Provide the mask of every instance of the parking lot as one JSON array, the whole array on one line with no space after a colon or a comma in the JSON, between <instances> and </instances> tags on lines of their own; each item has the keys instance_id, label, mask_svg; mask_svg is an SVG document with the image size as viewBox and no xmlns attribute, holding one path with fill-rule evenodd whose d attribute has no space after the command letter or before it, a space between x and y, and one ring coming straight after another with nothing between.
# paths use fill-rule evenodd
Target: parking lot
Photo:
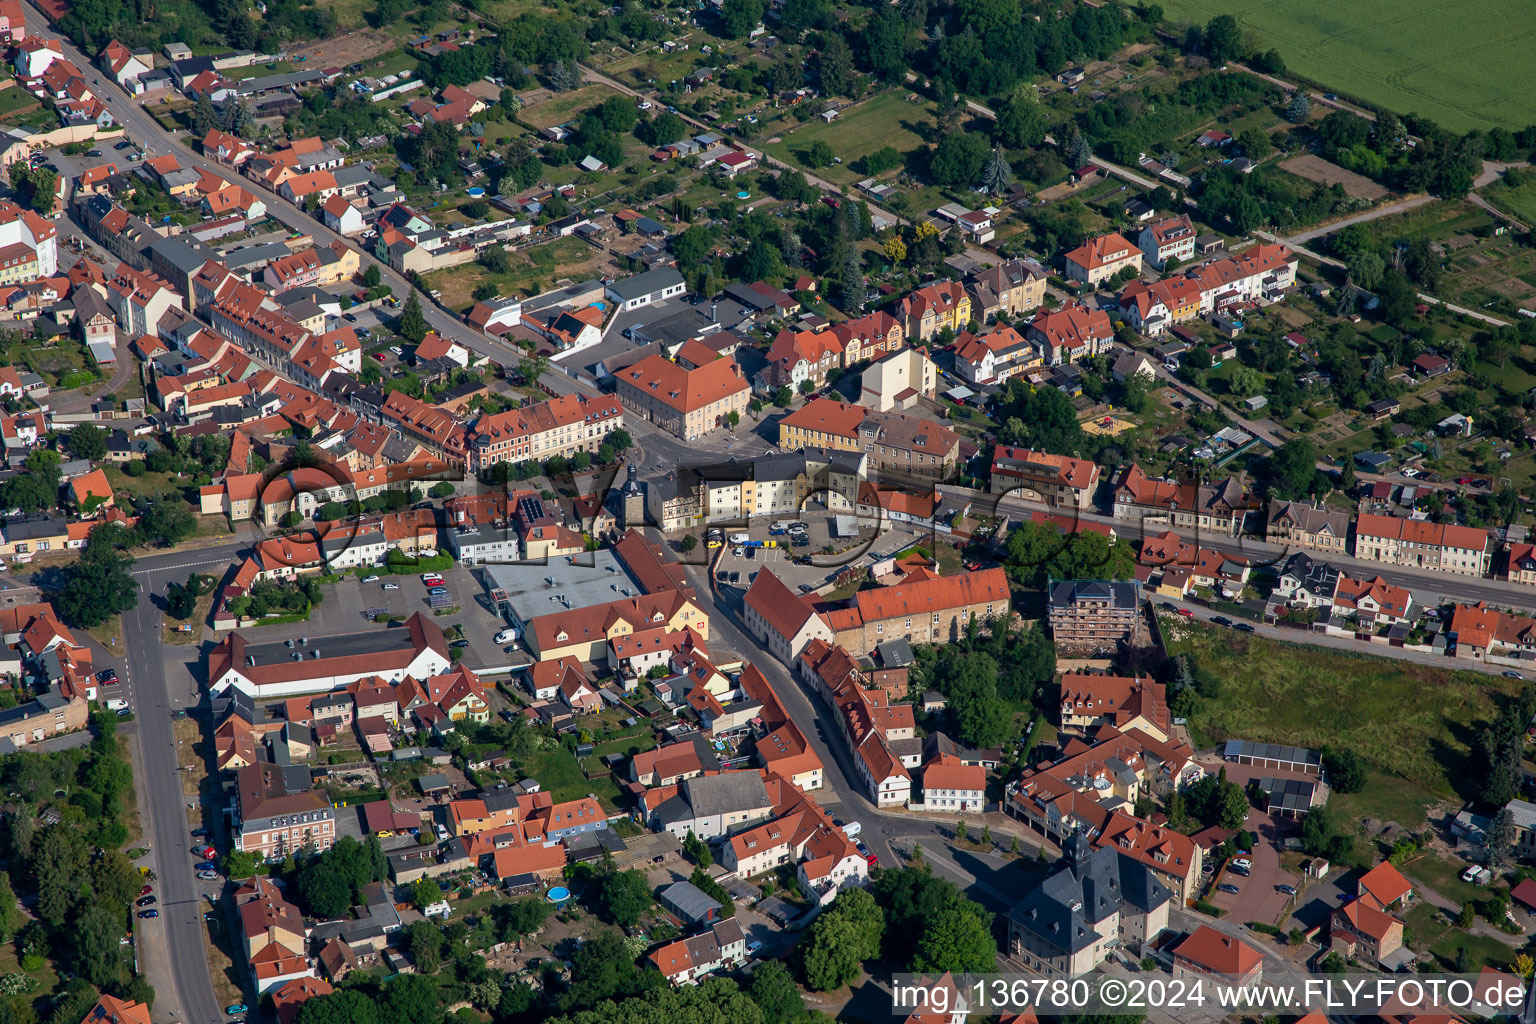
<instances>
[{"instance_id":1,"label":"parking lot","mask_svg":"<svg viewBox=\"0 0 1536 1024\"><path fill-rule=\"evenodd\" d=\"M1277 888L1283 884L1300 889L1302 878L1281 868L1278 852L1283 839L1279 823L1265 812L1252 808L1244 827L1255 836L1254 848L1248 856L1252 863L1247 877L1227 869L1217 877L1207 898L1209 902L1227 912L1227 916L1245 922L1255 921L1277 925L1281 924L1295 898ZM1216 885L1227 885L1238 889L1236 893L1220 892Z\"/></svg>"},{"instance_id":2,"label":"parking lot","mask_svg":"<svg viewBox=\"0 0 1536 1024\"><path fill-rule=\"evenodd\" d=\"M434 616L427 589L419 574L401 575L380 574L378 580L364 583L361 577L348 575L338 582L324 587L324 600L312 610L309 621L259 627L245 633L263 642L359 632L378 627L369 625L375 616L385 613L404 619L419 611L445 630L454 625L462 626L468 644L460 660L476 671L505 666L511 659L493 639L506 625L491 609L480 581L470 569L456 566L441 573L453 603L459 610L450 615Z\"/></svg>"},{"instance_id":3,"label":"parking lot","mask_svg":"<svg viewBox=\"0 0 1536 1024\"><path fill-rule=\"evenodd\" d=\"M798 514L786 514L778 520L762 519L749 526L721 527L725 540L712 565L717 584L746 588L759 570L767 566L787 585L803 594L830 588L839 574L851 566L867 567L924 539L924 534L905 524L882 523L878 534L873 523L861 519L858 538L833 536L833 515L819 508L805 508ZM799 522L805 524L808 543L795 546L789 533L773 534L774 522ZM753 547L731 543L730 538L743 535L765 546Z\"/></svg>"}]
</instances>

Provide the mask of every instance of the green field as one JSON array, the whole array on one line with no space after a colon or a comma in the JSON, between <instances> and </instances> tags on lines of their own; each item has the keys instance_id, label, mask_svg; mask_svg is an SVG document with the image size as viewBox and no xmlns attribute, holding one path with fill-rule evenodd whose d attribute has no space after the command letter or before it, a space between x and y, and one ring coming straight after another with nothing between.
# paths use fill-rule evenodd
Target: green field
<instances>
[{"instance_id":1,"label":"green field","mask_svg":"<svg viewBox=\"0 0 1536 1024\"><path fill-rule=\"evenodd\" d=\"M1516 129L1536 121L1536 99L1528 88L1536 76L1536 22L1524 0L1466 0L1460 4L1431 0L1361 0L1343 5L1332 0L1306 0L1284 5L1251 0L1168 0L1162 5L1169 20L1204 23L1216 14L1234 14L1243 29L1257 32L1261 46L1278 48L1288 67L1332 90L1403 113L1417 113L1457 131L1499 125Z\"/></svg>"},{"instance_id":2,"label":"green field","mask_svg":"<svg viewBox=\"0 0 1536 1024\"><path fill-rule=\"evenodd\" d=\"M1320 748L1331 745L1355 749L1375 769L1364 791L1347 798L1354 813L1376 817L1387 815L1401 822L1412 810L1401 798L1406 789L1425 799L1457 799L1458 787L1470 785L1465 761L1471 737L1495 716L1498 696L1513 694L1519 685L1490 674L1336 651L1235 634L1228 630L1159 617L1169 635L1169 653L1188 653L1223 682L1216 698L1203 700L1189 723L1198 748L1234 738Z\"/></svg>"},{"instance_id":3,"label":"green field","mask_svg":"<svg viewBox=\"0 0 1536 1024\"><path fill-rule=\"evenodd\" d=\"M818 118L797 127L783 136L783 141L766 145L764 149L778 158L801 165L800 154L818 139L825 141L842 163L825 168L813 169L812 173L840 184L851 183L865 177L852 166L858 159L886 146L892 146L904 154L926 144L921 131L932 125L931 109L928 103L915 104L907 102L902 91L890 91L846 109L829 125Z\"/></svg>"},{"instance_id":4,"label":"green field","mask_svg":"<svg viewBox=\"0 0 1536 1024\"><path fill-rule=\"evenodd\" d=\"M1486 190L1486 198L1496 206L1529 225L1536 224L1536 179L1527 178L1519 187L1509 188L1501 184Z\"/></svg>"}]
</instances>

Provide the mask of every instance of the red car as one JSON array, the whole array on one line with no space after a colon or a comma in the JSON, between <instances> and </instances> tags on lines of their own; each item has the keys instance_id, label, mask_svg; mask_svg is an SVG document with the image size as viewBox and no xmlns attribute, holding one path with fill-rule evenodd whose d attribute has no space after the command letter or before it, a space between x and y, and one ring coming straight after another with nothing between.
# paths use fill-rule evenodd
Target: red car
<instances>
[{"instance_id":1,"label":"red car","mask_svg":"<svg viewBox=\"0 0 1536 1024\"><path fill-rule=\"evenodd\" d=\"M1465 476L1458 478L1456 482L1460 485L1465 486L1471 484L1474 480L1469 476Z\"/></svg>"},{"instance_id":2,"label":"red car","mask_svg":"<svg viewBox=\"0 0 1536 1024\"><path fill-rule=\"evenodd\" d=\"M153 887L150 885L144 885L139 892L139 896L144 896L149 894L153 891Z\"/></svg>"},{"instance_id":3,"label":"red car","mask_svg":"<svg viewBox=\"0 0 1536 1024\"><path fill-rule=\"evenodd\" d=\"M377 351L369 354L376 360L382 362L386 361L386 354L382 351Z\"/></svg>"},{"instance_id":4,"label":"red car","mask_svg":"<svg viewBox=\"0 0 1536 1024\"><path fill-rule=\"evenodd\" d=\"M972 560L964 563L964 567L967 571L974 572L981 570L981 562Z\"/></svg>"},{"instance_id":5,"label":"red car","mask_svg":"<svg viewBox=\"0 0 1536 1024\"><path fill-rule=\"evenodd\" d=\"M878 856L872 852L866 856L867 864L871 867L878 866Z\"/></svg>"},{"instance_id":6,"label":"red car","mask_svg":"<svg viewBox=\"0 0 1536 1024\"><path fill-rule=\"evenodd\" d=\"M201 847L193 847L192 852L195 856L198 856L206 860L211 860L217 852L213 846L203 846Z\"/></svg>"},{"instance_id":7,"label":"red car","mask_svg":"<svg viewBox=\"0 0 1536 1024\"><path fill-rule=\"evenodd\" d=\"M1194 615L1192 610L1185 608L1180 608L1176 610L1178 615L1186 617L1193 617Z\"/></svg>"}]
</instances>

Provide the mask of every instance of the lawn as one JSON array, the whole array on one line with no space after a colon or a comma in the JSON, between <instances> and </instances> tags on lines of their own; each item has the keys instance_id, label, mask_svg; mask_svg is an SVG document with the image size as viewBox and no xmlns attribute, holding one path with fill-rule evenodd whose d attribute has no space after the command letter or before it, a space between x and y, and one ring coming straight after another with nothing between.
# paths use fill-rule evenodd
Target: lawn
<instances>
[{"instance_id":1,"label":"lawn","mask_svg":"<svg viewBox=\"0 0 1536 1024\"><path fill-rule=\"evenodd\" d=\"M1332 89L1402 113L1417 112L1455 131L1495 126L1518 128L1536 120L1536 107L1527 85L1536 78L1536 56L1529 44L1530 8L1519 0L1473 0L1456 6L1429 0L1361 0L1350 5L1318 0L1281 5L1254 0L1169 0L1163 6L1169 20L1204 23L1217 14L1234 14L1243 29L1257 34L1261 46L1278 48L1289 68Z\"/></svg>"},{"instance_id":2,"label":"lawn","mask_svg":"<svg viewBox=\"0 0 1536 1024\"><path fill-rule=\"evenodd\" d=\"M526 774L540 783L543 791L550 793L553 800L559 802L579 799L591 793L610 810L618 806L619 792L610 775L606 774L598 778L587 779L574 755L562 746L532 756L522 765Z\"/></svg>"},{"instance_id":3,"label":"lawn","mask_svg":"<svg viewBox=\"0 0 1536 1024\"><path fill-rule=\"evenodd\" d=\"M474 302L473 293L478 285L487 281L497 286L501 295L507 296L536 294L548 288L554 279L589 276L599 263L599 252L580 238L569 236L509 254L512 266L505 274L492 274L479 264L474 262L429 274L425 278L428 288L441 291L443 304L455 309L468 309Z\"/></svg>"},{"instance_id":4,"label":"lawn","mask_svg":"<svg viewBox=\"0 0 1536 1024\"><path fill-rule=\"evenodd\" d=\"M1524 182L1518 187L1511 188L1501 183L1485 190L1484 195L1491 203L1529 225L1536 224L1536 179L1526 174Z\"/></svg>"},{"instance_id":5,"label":"lawn","mask_svg":"<svg viewBox=\"0 0 1536 1024\"><path fill-rule=\"evenodd\" d=\"M525 107L519 113L519 120L540 129L562 124L575 120L578 113L598 105L612 96L621 95L607 85L593 84L571 92L553 96L546 101Z\"/></svg>"},{"instance_id":6,"label":"lawn","mask_svg":"<svg viewBox=\"0 0 1536 1024\"><path fill-rule=\"evenodd\" d=\"M825 141L843 162L826 168L807 168L819 176L841 184L862 180L865 176L853 167L857 160L889 145L904 154L927 144L923 134L933 123L930 106L926 103L914 104L906 101L904 91L884 92L867 101L847 108L830 124L818 118L797 127L782 137L782 141L765 145L764 149L778 158L801 165L801 155L815 140Z\"/></svg>"},{"instance_id":7,"label":"lawn","mask_svg":"<svg viewBox=\"0 0 1536 1024\"><path fill-rule=\"evenodd\" d=\"M1514 950L1494 937L1470 934L1454 927L1441 910L1427 903L1422 902L1409 910L1404 918L1411 936L1412 946L1421 951L1427 948L1443 965L1443 969L1450 970L1455 966L1459 950L1464 946L1474 969L1485 965L1498 968L1507 967L1513 960Z\"/></svg>"},{"instance_id":8,"label":"lawn","mask_svg":"<svg viewBox=\"0 0 1536 1024\"><path fill-rule=\"evenodd\" d=\"M5 118L19 111L37 108L41 105L38 100L21 88L15 86L0 91L0 118Z\"/></svg>"},{"instance_id":9,"label":"lawn","mask_svg":"<svg viewBox=\"0 0 1536 1024\"><path fill-rule=\"evenodd\" d=\"M1400 817L1421 799L1457 799L1457 786L1470 783L1465 763L1470 740L1480 724L1494 718L1497 697L1513 694L1519 685L1489 674L1460 671L1239 635L1228 630L1180 622L1173 626L1165 616L1170 653L1187 653L1223 682L1216 698L1202 700L1189 725L1198 748L1234 738L1320 748L1332 745L1356 750L1377 772L1364 791L1352 798L1352 810L1360 815ZM1421 793L1405 802L1400 789L1406 782Z\"/></svg>"}]
</instances>

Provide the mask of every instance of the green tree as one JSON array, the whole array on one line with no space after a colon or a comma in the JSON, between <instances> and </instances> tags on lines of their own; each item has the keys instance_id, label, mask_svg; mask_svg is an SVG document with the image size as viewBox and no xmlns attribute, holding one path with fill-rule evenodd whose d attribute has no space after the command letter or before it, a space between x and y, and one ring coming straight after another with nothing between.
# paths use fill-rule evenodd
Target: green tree
<instances>
[{"instance_id":1,"label":"green tree","mask_svg":"<svg viewBox=\"0 0 1536 1024\"><path fill-rule=\"evenodd\" d=\"M800 152L800 159L803 164L814 169L826 168L832 165L835 155L829 144L824 140L817 138L810 145Z\"/></svg>"},{"instance_id":2,"label":"green tree","mask_svg":"<svg viewBox=\"0 0 1536 1024\"><path fill-rule=\"evenodd\" d=\"M994 128L994 137L1001 144L1011 149L1035 148L1042 144L1046 131L1046 121L1038 103L1033 97L1020 93L1006 100L999 108Z\"/></svg>"},{"instance_id":3,"label":"green tree","mask_svg":"<svg viewBox=\"0 0 1536 1024\"><path fill-rule=\"evenodd\" d=\"M806 986L814 991L829 991L850 983L860 975L862 965L856 953L857 936L854 923L842 915L823 913L812 924L805 938L801 940L799 954Z\"/></svg>"},{"instance_id":4,"label":"green tree","mask_svg":"<svg viewBox=\"0 0 1536 1024\"><path fill-rule=\"evenodd\" d=\"M159 499L152 502L140 511L139 533L145 540L163 547L172 547L195 534L197 526L196 516L184 501L169 499Z\"/></svg>"},{"instance_id":5,"label":"green tree","mask_svg":"<svg viewBox=\"0 0 1536 1024\"><path fill-rule=\"evenodd\" d=\"M430 975L435 974L441 964L445 946L444 934L438 922L428 919L423 919L414 922L404 930L403 943L406 951L412 958L419 973Z\"/></svg>"},{"instance_id":6,"label":"green tree","mask_svg":"<svg viewBox=\"0 0 1536 1024\"><path fill-rule=\"evenodd\" d=\"M1012 185L1014 180L1012 168L1000 147L994 149L991 158L983 169L981 180L982 187L994 195L1001 195Z\"/></svg>"},{"instance_id":7,"label":"green tree","mask_svg":"<svg viewBox=\"0 0 1536 1024\"><path fill-rule=\"evenodd\" d=\"M764 7L763 0L724 0L718 18L721 34L724 38L738 39L744 37L761 22L764 15Z\"/></svg>"},{"instance_id":8,"label":"green tree","mask_svg":"<svg viewBox=\"0 0 1536 1024\"><path fill-rule=\"evenodd\" d=\"M382 280L382 273L378 265L371 262L363 272L363 282L365 286L371 289L379 286Z\"/></svg>"},{"instance_id":9,"label":"green tree","mask_svg":"<svg viewBox=\"0 0 1536 1024\"><path fill-rule=\"evenodd\" d=\"M1322 754L1322 763L1330 788L1336 792L1347 794L1357 792L1363 789L1367 780L1366 767L1362 758L1353 750L1348 748L1324 747Z\"/></svg>"},{"instance_id":10,"label":"green tree","mask_svg":"<svg viewBox=\"0 0 1536 1024\"><path fill-rule=\"evenodd\" d=\"M92 544L88 542L79 559L62 569L62 586L57 599L58 608L67 623L89 629L105 622L112 617L134 607L138 602L139 588L129 572L133 559L105 544ZM99 527L91 532L93 537L103 528Z\"/></svg>"},{"instance_id":11,"label":"green tree","mask_svg":"<svg viewBox=\"0 0 1536 1024\"><path fill-rule=\"evenodd\" d=\"M777 960L768 960L758 964L753 968L747 990L748 997L762 1010L763 1024L801 1024L806 1014L805 1004L799 988L785 965Z\"/></svg>"},{"instance_id":12,"label":"green tree","mask_svg":"<svg viewBox=\"0 0 1536 1024\"><path fill-rule=\"evenodd\" d=\"M1286 109L1286 119L1293 123L1300 124L1306 122L1310 116L1311 101L1304 87L1295 91Z\"/></svg>"},{"instance_id":13,"label":"green tree","mask_svg":"<svg viewBox=\"0 0 1536 1024\"><path fill-rule=\"evenodd\" d=\"M1496 867L1502 866L1508 856L1516 837L1516 831L1512 813L1509 808L1505 807L1500 809L1494 816L1487 832L1485 844L1490 864Z\"/></svg>"},{"instance_id":14,"label":"green tree","mask_svg":"<svg viewBox=\"0 0 1536 1024\"><path fill-rule=\"evenodd\" d=\"M429 331L417 293L413 290L408 296L402 309L397 326L398 333L409 341L419 344Z\"/></svg>"},{"instance_id":15,"label":"green tree","mask_svg":"<svg viewBox=\"0 0 1536 1024\"><path fill-rule=\"evenodd\" d=\"M412 905L419 911L424 911L426 907L441 899L441 891L434 880L427 878L421 878L416 881L411 890Z\"/></svg>"},{"instance_id":16,"label":"green tree","mask_svg":"<svg viewBox=\"0 0 1536 1024\"><path fill-rule=\"evenodd\" d=\"M995 970L997 950L990 923L991 915L975 904L967 901L946 908L928 923L918 944L911 970L918 973L961 972L983 972Z\"/></svg>"},{"instance_id":17,"label":"green tree","mask_svg":"<svg viewBox=\"0 0 1536 1024\"><path fill-rule=\"evenodd\" d=\"M1204 53L1213 64L1220 65L1242 57L1244 50L1241 31L1233 15L1222 14L1213 18L1207 23L1204 34Z\"/></svg>"},{"instance_id":18,"label":"green tree","mask_svg":"<svg viewBox=\"0 0 1536 1024\"><path fill-rule=\"evenodd\" d=\"M822 43L818 55L821 88L824 95L835 96L853 96L856 78L853 67L853 53L842 33L837 31L829 31L822 34Z\"/></svg>"},{"instance_id":19,"label":"green tree","mask_svg":"<svg viewBox=\"0 0 1536 1024\"><path fill-rule=\"evenodd\" d=\"M654 902L648 882L643 874L634 870L622 871L613 871L600 878L598 886L600 900L610 919L621 927L628 928L635 926Z\"/></svg>"},{"instance_id":20,"label":"green tree","mask_svg":"<svg viewBox=\"0 0 1536 1024\"><path fill-rule=\"evenodd\" d=\"M376 1001L364 992L355 988L343 988L332 993L315 997L305 1001L300 1007L295 1018L295 1024L379 1024L378 1009Z\"/></svg>"},{"instance_id":21,"label":"green tree","mask_svg":"<svg viewBox=\"0 0 1536 1024\"><path fill-rule=\"evenodd\" d=\"M252 877L256 874L259 864L259 860L255 853L248 851L231 850L224 855L224 867L226 875L232 879L243 879Z\"/></svg>"},{"instance_id":22,"label":"green tree","mask_svg":"<svg viewBox=\"0 0 1536 1024\"><path fill-rule=\"evenodd\" d=\"M98 463L106 457L107 449L106 444L107 434L102 428L93 424L86 423L77 425L68 434L68 445L72 457Z\"/></svg>"},{"instance_id":23,"label":"green tree","mask_svg":"<svg viewBox=\"0 0 1536 1024\"><path fill-rule=\"evenodd\" d=\"M0 872L0 943L9 942L15 933L20 916L19 906L16 895L11 884L9 872Z\"/></svg>"}]
</instances>

